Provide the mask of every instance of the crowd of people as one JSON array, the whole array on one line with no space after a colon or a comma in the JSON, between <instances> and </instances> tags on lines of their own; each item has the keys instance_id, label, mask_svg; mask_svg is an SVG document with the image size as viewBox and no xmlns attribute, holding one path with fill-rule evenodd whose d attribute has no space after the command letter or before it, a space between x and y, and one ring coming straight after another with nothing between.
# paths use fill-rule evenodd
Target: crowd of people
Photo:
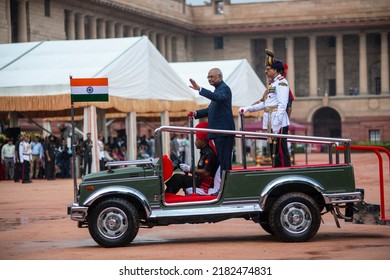
<instances>
[{"instance_id":1,"label":"crowd of people","mask_svg":"<svg viewBox=\"0 0 390 280\"><path fill-rule=\"evenodd\" d=\"M32 179L41 179L54 180L57 178L72 178L73 155L70 138L58 138L52 135L43 138L38 135L31 135L22 132L16 139L8 138L0 139L0 150L1 154L0 171L0 180L14 180L15 182L32 183ZM98 153L99 163L98 170L106 170L105 164L110 161L123 161L127 160L126 136L110 137L108 141L104 141L103 135L98 134ZM81 176L91 173L92 163L92 149L94 144L90 133L87 133L86 139L78 143L75 148L75 152L77 157L76 166L76 175ZM146 158L154 156L154 136L147 138L143 136L138 138L138 158Z\"/></svg>"}]
</instances>

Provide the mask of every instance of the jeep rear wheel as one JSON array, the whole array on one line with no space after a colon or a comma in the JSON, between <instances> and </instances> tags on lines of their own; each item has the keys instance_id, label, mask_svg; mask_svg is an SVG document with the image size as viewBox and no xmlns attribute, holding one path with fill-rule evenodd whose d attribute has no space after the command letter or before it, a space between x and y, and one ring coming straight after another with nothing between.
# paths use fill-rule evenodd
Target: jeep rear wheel
<instances>
[{"instance_id":1,"label":"jeep rear wheel","mask_svg":"<svg viewBox=\"0 0 390 280\"><path fill-rule=\"evenodd\" d=\"M100 245L104 247L121 247L129 245L137 235L139 228L139 216L135 207L129 202L123 199L117 198L111 198L100 202L90 210L88 226L90 234L95 241Z\"/></svg>"},{"instance_id":2,"label":"jeep rear wheel","mask_svg":"<svg viewBox=\"0 0 390 280\"><path fill-rule=\"evenodd\" d=\"M314 237L320 227L321 215L319 208L314 200L308 195L301 193L287 193L280 197L271 208L270 213L270 226L274 234L282 240L289 242L300 242L307 241Z\"/></svg>"}]
</instances>

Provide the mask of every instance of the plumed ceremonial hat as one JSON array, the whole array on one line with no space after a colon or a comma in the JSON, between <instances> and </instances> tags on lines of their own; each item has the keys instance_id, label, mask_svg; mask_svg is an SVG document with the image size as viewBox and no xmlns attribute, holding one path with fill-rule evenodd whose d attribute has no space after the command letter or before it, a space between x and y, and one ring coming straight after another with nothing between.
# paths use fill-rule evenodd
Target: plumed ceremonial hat
<instances>
[{"instance_id":1,"label":"plumed ceremonial hat","mask_svg":"<svg viewBox=\"0 0 390 280\"><path fill-rule=\"evenodd\" d=\"M206 140L210 139L208 137L208 133L203 131L197 131L196 134L196 138L200 140ZM199 123L196 127L197 128L208 128L208 122L203 122Z\"/></svg>"},{"instance_id":2,"label":"plumed ceremonial hat","mask_svg":"<svg viewBox=\"0 0 390 280\"><path fill-rule=\"evenodd\" d=\"M266 56L265 59L265 67L270 66L274 63L275 59L274 57L274 53L271 51L267 49L265 49Z\"/></svg>"}]
</instances>

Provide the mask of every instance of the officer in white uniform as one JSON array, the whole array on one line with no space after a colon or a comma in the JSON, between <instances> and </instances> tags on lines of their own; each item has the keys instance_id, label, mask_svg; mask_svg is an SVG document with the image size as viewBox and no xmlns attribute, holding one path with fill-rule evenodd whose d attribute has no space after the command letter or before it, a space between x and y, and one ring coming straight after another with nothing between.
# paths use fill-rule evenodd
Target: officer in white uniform
<instances>
[{"instance_id":1,"label":"officer in white uniform","mask_svg":"<svg viewBox=\"0 0 390 280\"><path fill-rule=\"evenodd\" d=\"M30 179L30 163L32 159L31 146L29 142L30 138L29 135L25 135L22 141L19 146L19 154L20 160L22 164L22 184L31 183L33 182Z\"/></svg>"},{"instance_id":2,"label":"officer in white uniform","mask_svg":"<svg viewBox=\"0 0 390 280\"><path fill-rule=\"evenodd\" d=\"M283 64L281 61L273 60L273 64L266 64L266 74L270 81L270 83L260 102L249 106L242 107L239 109L239 113L243 114L248 111L252 112L264 110L263 121L263 129L267 130L268 133L283 134L288 134L288 127L290 123L286 109L289 101L289 86L287 81L281 73L283 72ZM291 166L291 163L288 150L286 138L279 138L275 139L269 139L270 147L273 159L273 167L280 167Z\"/></svg>"}]
</instances>

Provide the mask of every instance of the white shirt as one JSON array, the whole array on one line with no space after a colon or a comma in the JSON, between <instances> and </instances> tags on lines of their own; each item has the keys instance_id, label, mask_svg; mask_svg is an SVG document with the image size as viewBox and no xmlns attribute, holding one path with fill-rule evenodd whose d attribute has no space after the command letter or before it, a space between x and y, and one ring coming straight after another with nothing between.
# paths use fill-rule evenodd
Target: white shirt
<instances>
[{"instance_id":1,"label":"white shirt","mask_svg":"<svg viewBox=\"0 0 390 280\"><path fill-rule=\"evenodd\" d=\"M278 133L281 128L289 125L290 124L288 116L286 110L289 99L289 86L287 80L280 74L274 78L272 82L269 86L269 91L268 96L265 101L248 107L248 111L253 112L263 110L267 107L278 106L277 111L268 113L264 111L263 120L263 129L267 129L268 121L271 116L272 133Z\"/></svg>"},{"instance_id":2,"label":"white shirt","mask_svg":"<svg viewBox=\"0 0 390 280\"><path fill-rule=\"evenodd\" d=\"M1 157L3 161L6 158L13 158L15 162L15 145L11 144L10 146L8 143L4 145L1 152Z\"/></svg>"},{"instance_id":3,"label":"white shirt","mask_svg":"<svg viewBox=\"0 0 390 280\"><path fill-rule=\"evenodd\" d=\"M32 155L31 151L31 147L30 143L23 141L22 141L19 146L19 154L20 160L23 164L23 161L31 161Z\"/></svg>"},{"instance_id":4,"label":"white shirt","mask_svg":"<svg viewBox=\"0 0 390 280\"><path fill-rule=\"evenodd\" d=\"M104 143L100 140L98 140L98 144L99 152L98 151L99 160L102 159L106 158L105 157L104 147Z\"/></svg>"}]
</instances>

